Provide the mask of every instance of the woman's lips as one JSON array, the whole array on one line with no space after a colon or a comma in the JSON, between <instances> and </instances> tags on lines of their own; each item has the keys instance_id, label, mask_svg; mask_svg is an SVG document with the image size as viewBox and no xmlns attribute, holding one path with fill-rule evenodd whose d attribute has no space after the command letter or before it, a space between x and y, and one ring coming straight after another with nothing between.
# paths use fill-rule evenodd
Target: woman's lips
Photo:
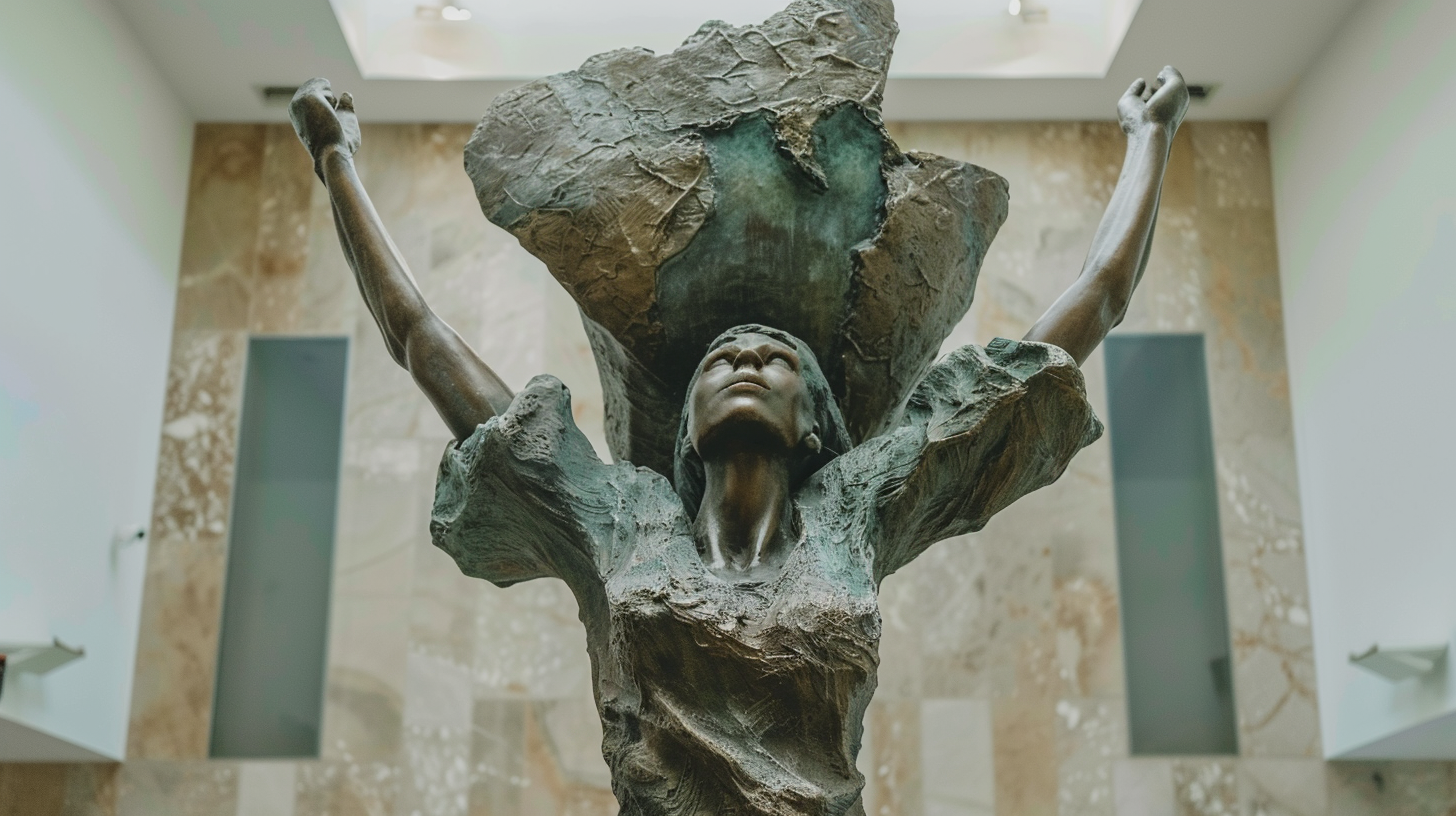
<instances>
[{"instance_id":1,"label":"woman's lips","mask_svg":"<svg viewBox=\"0 0 1456 816\"><path fill-rule=\"evenodd\" d=\"M740 376L732 382L725 386L723 390L728 391L740 390L751 391L768 390L767 383L757 378Z\"/></svg>"}]
</instances>

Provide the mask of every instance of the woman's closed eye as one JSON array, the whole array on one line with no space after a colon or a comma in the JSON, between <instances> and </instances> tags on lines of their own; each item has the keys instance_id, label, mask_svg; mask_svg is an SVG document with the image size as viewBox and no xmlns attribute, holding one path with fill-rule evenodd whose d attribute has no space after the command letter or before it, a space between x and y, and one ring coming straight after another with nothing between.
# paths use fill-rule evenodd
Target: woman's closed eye
<instances>
[{"instance_id":1,"label":"woman's closed eye","mask_svg":"<svg viewBox=\"0 0 1456 816\"><path fill-rule=\"evenodd\" d=\"M799 367L798 361L786 353L774 351L769 354L769 364L777 363L787 368L792 371L797 371Z\"/></svg>"},{"instance_id":2,"label":"woman's closed eye","mask_svg":"<svg viewBox=\"0 0 1456 816\"><path fill-rule=\"evenodd\" d=\"M739 349L730 346L719 350L708 360L707 367L711 368L723 365L731 365L739 353Z\"/></svg>"}]
</instances>

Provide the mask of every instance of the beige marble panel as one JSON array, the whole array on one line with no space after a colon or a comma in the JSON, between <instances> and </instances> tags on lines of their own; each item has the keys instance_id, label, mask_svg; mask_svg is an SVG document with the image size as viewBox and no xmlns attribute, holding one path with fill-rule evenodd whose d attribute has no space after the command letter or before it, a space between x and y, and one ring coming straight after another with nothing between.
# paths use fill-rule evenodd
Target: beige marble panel
<instances>
[{"instance_id":1,"label":"beige marble panel","mask_svg":"<svg viewBox=\"0 0 1456 816\"><path fill-rule=\"evenodd\" d=\"M584 689L579 693L564 699L533 702L533 709L542 728L542 732L551 749L554 763L568 780L587 789L608 790L611 782L609 770L601 753L603 734L595 706L594 698L589 689Z\"/></svg>"},{"instance_id":2,"label":"beige marble panel","mask_svg":"<svg viewBox=\"0 0 1456 816\"><path fill-rule=\"evenodd\" d=\"M157 540L151 542L136 662L127 756L136 759L206 759L208 753L226 553L222 537L210 537L204 541Z\"/></svg>"},{"instance_id":3,"label":"beige marble panel","mask_svg":"<svg viewBox=\"0 0 1456 816\"><path fill-rule=\"evenodd\" d=\"M993 739L995 782L995 802L999 813L1053 816L1060 808L1056 713L1048 700L1041 696L997 698L993 704Z\"/></svg>"},{"instance_id":4,"label":"beige marble panel","mask_svg":"<svg viewBox=\"0 0 1456 816\"><path fill-rule=\"evenodd\" d=\"M881 647L882 660L881 683L899 678L913 679L914 685L903 681L890 688L904 687L901 696L937 698L989 697L992 630L996 617L992 612L991 588L987 584L987 547L971 535L942 542L929 550L896 581L905 581L906 588L890 598L893 603L881 606L886 625Z\"/></svg>"},{"instance_id":5,"label":"beige marble panel","mask_svg":"<svg viewBox=\"0 0 1456 816\"><path fill-rule=\"evenodd\" d=\"M1116 810L1114 767L1116 760L1128 754L1127 720L1124 700L1119 696L1104 698L1062 699L1056 703L1057 725L1057 742L1059 754L1059 816L1114 816Z\"/></svg>"},{"instance_id":6,"label":"beige marble panel","mask_svg":"<svg viewBox=\"0 0 1456 816\"><path fill-rule=\"evenodd\" d=\"M618 811L617 802L595 765L580 761L579 740L563 740L562 724L552 722L554 713L560 710L561 702L544 702L531 705L526 710L524 735L525 783L522 789L520 801L520 816L614 816ZM585 712L578 710L574 722L580 727Z\"/></svg>"},{"instance_id":7,"label":"beige marble panel","mask_svg":"<svg viewBox=\"0 0 1456 816\"><path fill-rule=\"evenodd\" d=\"M266 126L245 124L202 124L196 128L181 258L175 328L179 331L193 329L240 330L247 329L259 218L260 188L265 142Z\"/></svg>"},{"instance_id":8,"label":"beige marble panel","mask_svg":"<svg viewBox=\"0 0 1456 816\"><path fill-rule=\"evenodd\" d=\"M238 762L236 816L294 816L295 811L298 764L292 761L272 761L268 762Z\"/></svg>"},{"instance_id":9,"label":"beige marble panel","mask_svg":"<svg viewBox=\"0 0 1456 816\"><path fill-rule=\"evenodd\" d=\"M1238 764L1238 795L1244 816L1325 816L1329 811L1324 763L1320 760L1276 759L1243 759Z\"/></svg>"},{"instance_id":10,"label":"beige marble panel","mask_svg":"<svg viewBox=\"0 0 1456 816\"><path fill-rule=\"evenodd\" d=\"M1114 811L1117 816L1178 816L1178 807L1175 798L1173 780L1172 761L1167 759L1119 759L1114 762L1113 779Z\"/></svg>"},{"instance_id":11,"label":"beige marble panel","mask_svg":"<svg viewBox=\"0 0 1456 816\"><path fill-rule=\"evenodd\" d=\"M396 813L425 816L463 816L468 812L471 783L470 758L472 741L469 715L465 720L453 726L406 725L396 808Z\"/></svg>"},{"instance_id":12,"label":"beige marble panel","mask_svg":"<svg viewBox=\"0 0 1456 816\"><path fill-rule=\"evenodd\" d=\"M184 331L174 336L141 617L127 756L145 759L201 759L206 758L226 554L226 535L231 496L246 339L238 332Z\"/></svg>"},{"instance_id":13,"label":"beige marble panel","mask_svg":"<svg viewBox=\"0 0 1456 816\"><path fill-rule=\"evenodd\" d=\"M55 764L0 764L0 816L59 816L66 797L67 766Z\"/></svg>"},{"instance_id":14,"label":"beige marble panel","mask_svg":"<svg viewBox=\"0 0 1456 816\"><path fill-rule=\"evenodd\" d=\"M60 816L115 816L117 812L117 791L121 768L120 764L88 765L67 765L66 792Z\"/></svg>"},{"instance_id":15,"label":"beige marble panel","mask_svg":"<svg viewBox=\"0 0 1456 816\"><path fill-rule=\"evenodd\" d=\"M573 699L590 690L590 666L586 651L585 629L579 621L576 603L565 584L553 579L528 582L503 590L488 586L479 591L474 619L475 635L472 671L477 696L483 698ZM594 716L579 724L582 729L594 728Z\"/></svg>"},{"instance_id":16,"label":"beige marble panel","mask_svg":"<svg viewBox=\"0 0 1456 816\"><path fill-rule=\"evenodd\" d=\"M516 816L520 813L522 792L529 784L525 768L525 725L528 703L517 700L484 699L476 701L473 708L470 761L469 816Z\"/></svg>"},{"instance_id":17,"label":"beige marble panel","mask_svg":"<svg viewBox=\"0 0 1456 816\"><path fill-rule=\"evenodd\" d=\"M236 764L227 762L129 761L122 766L118 788L117 816L233 816L237 809L238 793L238 773Z\"/></svg>"},{"instance_id":18,"label":"beige marble panel","mask_svg":"<svg viewBox=\"0 0 1456 816\"><path fill-rule=\"evenodd\" d=\"M1425 762L1337 763L1327 764L1327 786L1330 816L1447 816L1456 810L1456 768L1449 763Z\"/></svg>"},{"instance_id":19,"label":"beige marble panel","mask_svg":"<svg viewBox=\"0 0 1456 816\"><path fill-rule=\"evenodd\" d=\"M995 796L991 706L985 699L925 699L921 706L921 756L924 816L993 816Z\"/></svg>"},{"instance_id":20,"label":"beige marble panel","mask_svg":"<svg viewBox=\"0 0 1456 816\"><path fill-rule=\"evenodd\" d=\"M887 699L875 699L869 706L866 717L872 737L869 748L872 752L869 766L873 773L867 773L864 800L866 813L872 816L917 816L924 812L921 752L922 748L920 706L918 701Z\"/></svg>"},{"instance_id":21,"label":"beige marble panel","mask_svg":"<svg viewBox=\"0 0 1456 816\"><path fill-rule=\"evenodd\" d=\"M426 495L419 484L433 472L429 449L415 439L349 439L345 441L335 551L326 693L321 744L324 758L361 762L394 761L401 749L406 687L406 666L413 601L414 559L419 539L427 536Z\"/></svg>"},{"instance_id":22,"label":"beige marble panel","mask_svg":"<svg viewBox=\"0 0 1456 816\"><path fill-rule=\"evenodd\" d=\"M254 333L295 333L305 326L303 311L307 303L302 295L305 287L311 215L310 202L314 187L320 183L314 175L311 160L288 124L273 124L265 128L255 254L249 305L248 328Z\"/></svg>"},{"instance_id":23,"label":"beige marble panel","mask_svg":"<svg viewBox=\"0 0 1456 816\"><path fill-rule=\"evenodd\" d=\"M1231 630L1242 753L1255 756L1316 757L1319 753L1312 640L1282 326L1267 139L1263 126L1202 122L1190 131L1197 182L1200 242L1208 259L1208 277L1204 280L1210 377Z\"/></svg>"},{"instance_id":24,"label":"beige marble panel","mask_svg":"<svg viewBox=\"0 0 1456 816\"><path fill-rule=\"evenodd\" d=\"M1190 759L1178 759L1172 763L1172 779L1178 816L1227 816L1238 812L1238 784L1234 761L1221 759Z\"/></svg>"},{"instance_id":25,"label":"beige marble panel","mask_svg":"<svg viewBox=\"0 0 1456 816\"><path fill-rule=\"evenodd\" d=\"M399 773L392 765L382 763L325 761L300 763L297 770L294 816L395 816Z\"/></svg>"},{"instance_id":26,"label":"beige marble panel","mask_svg":"<svg viewBox=\"0 0 1456 816\"><path fill-rule=\"evenodd\" d=\"M116 816L117 782L121 766L117 764L72 764L18 763L0 765L0 816Z\"/></svg>"},{"instance_id":27,"label":"beige marble panel","mask_svg":"<svg viewBox=\"0 0 1456 816\"><path fill-rule=\"evenodd\" d=\"M409 636L411 652L428 655L458 667L468 675L476 651L477 611L480 596L500 590L463 575L451 557L434 546L427 535L419 535L413 540L414 580Z\"/></svg>"},{"instance_id":28,"label":"beige marble panel","mask_svg":"<svg viewBox=\"0 0 1456 816\"><path fill-rule=\"evenodd\" d=\"M448 649L422 647L413 643L406 659L407 674L398 812L419 813L423 816L463 816L467 813L472 779L473 713L474 701L467 653L463 662ZM417 585L424 586L429 582L425 574L417 574ZM440 587L441 594L449 594L453 587Z\"/></svg>"},{"instance_id":29,"label":"beige marble panel","mask_svg":"<svg viewBox=\"0 0 1456 816\"><path fill-rule=\"evenodd\" d=\"M227 534L247 340L241 332L179 331L173 337L164 412L151 532L152 540L196 541Z\"/></svg>"},{"instance_id":30,"label":"beige marble panel","mask_svg":"<svg viewBox=\"0 0 1456 816\"><path fill-rule=\"evenodd\" d=\"M927 554L917 563L886 579L881 585L878 599L882 621L882 633L879 649L878 685L874 699L886 701L917 701L922 695L926 653L924 623L927 598L921 594L923 582L919 577L931 571L929 559L933 557L935 565L944 567L958 555L965 556L967 552L944 546ZM973 684L962 678L978 676L978 652L973 632L963 637L949 637L934 645L940 652L936 674L943 678L942 688L974 688ZM951 586L974 592L978 587L955 581ZM941 696L955 696L956 691L944 690ZM954 614L958 608L949 606L944 611Z\"/></svg>"}]
</instances>

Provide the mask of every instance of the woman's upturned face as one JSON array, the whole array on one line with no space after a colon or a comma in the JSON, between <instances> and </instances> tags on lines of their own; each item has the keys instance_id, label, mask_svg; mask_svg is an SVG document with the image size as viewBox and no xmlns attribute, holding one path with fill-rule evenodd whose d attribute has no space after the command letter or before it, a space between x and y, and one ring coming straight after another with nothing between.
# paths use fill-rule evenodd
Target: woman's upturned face
<instances>
[{"instance_id":1,"label":"woman's upturned face","mask_svg":"<svg viewBox=\"0 0 1456 816\"><path fill-rule=\"evenodd\" d=\"M698 379L688 401L690 437L700 456L708 457L714 448L726 442L742 441L794 450L809 431L810 418L808 390L801 375L801 360L795 349L774 338L759 334L742 334L714 349L703 359Z\"/></svg>"}]
</instances>

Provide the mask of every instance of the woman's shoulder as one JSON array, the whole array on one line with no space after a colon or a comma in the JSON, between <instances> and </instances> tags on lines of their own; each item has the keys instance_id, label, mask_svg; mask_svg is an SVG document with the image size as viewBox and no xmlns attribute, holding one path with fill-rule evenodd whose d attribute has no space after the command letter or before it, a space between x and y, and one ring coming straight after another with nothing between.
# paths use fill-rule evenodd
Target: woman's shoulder
<instances>
[{"instance_id":1,"label":"woman's shoulder","mask_svg":"<svg viewBox=\"0 0 1456 816\"><path fill-rule=\"evenodd\" d=\"M586 499L592 487L614 485L620 490L649 493L672 492L669 482L654 471L624 462L604 462L591 442L576 423L569 388L555 376L543 374L533 378L516 394L507 410L477 427L476 431L446 454L465 472L478 471L483 467L509 470L531 482L561 489L567 501Z\"/></svg>"},{"instance_id":2,"label":"woman's shoulder","mask_svg":"<svg viewBox=\"0 0 1456 816\"><path fill-rule=\"evenodd\" d=\"M814 481L820 486L870 486L898 480L919 463L927 449L985 426L987 420L1022 405L1061 404L1086 414L1087 420L1072 429L1087 442L1100 435L1101 428L1087 403L1084 378L1074 359L1065 351L1051 344L998 338L983 346L969 344L955 349L932 365L913 390L896 421L880 434L862 443L822 468Z\"/></svg>"},{"instance_id":3,"label":"woman's shoulder","mask_svg":"<svg viewBox=\"0 0 1456 816\"><path fill-rule=\"evenodd\" d=\"M638 528L682 527L681 505L667 481L657 473L625 463L604 463L574 420L568 388L555 377L544 375L533 378L514 398L507 410L480 425L470 437L447 450L439 468L431 524L435 544L453 556L465 572L504 585L541 576L561 577L577 588L596 586L602 577L634 543Z\"/></svg>"},{"instance_id":4,"label":"woman's shoulder","mask_svg":"<svg viewBox=\"0 0 1456 816\"><path fill-rule=\"evenodd\" d=\"M957 348L932 366L909 396L898 425L924 427L933 439L975 423L975 418L988 411L1013 405L1029 398L1038 402L1045 400L1083 405L1086 401L1085 380L1075 360L1064 350L1046 343L998 338L984 346L968 345Z\"/></svg>"},{"instance_id":5,"label":"woman's shoulder","mask_svg":"<svg viewBox=\"0 0 1456 816\"><path fill-rule=\"evenodd\" d=\"M560 379L548 374L534 376L523 389L516 393L507 409L478 426L472 435L459 443L455 451L461 458L472 459L484 455L498 456L504 453L522 461L549 461L565 455L575 459L592 459L601 464L590 444L576 423L572 408L570 391Z\"/></svg>"}]
</instances>

